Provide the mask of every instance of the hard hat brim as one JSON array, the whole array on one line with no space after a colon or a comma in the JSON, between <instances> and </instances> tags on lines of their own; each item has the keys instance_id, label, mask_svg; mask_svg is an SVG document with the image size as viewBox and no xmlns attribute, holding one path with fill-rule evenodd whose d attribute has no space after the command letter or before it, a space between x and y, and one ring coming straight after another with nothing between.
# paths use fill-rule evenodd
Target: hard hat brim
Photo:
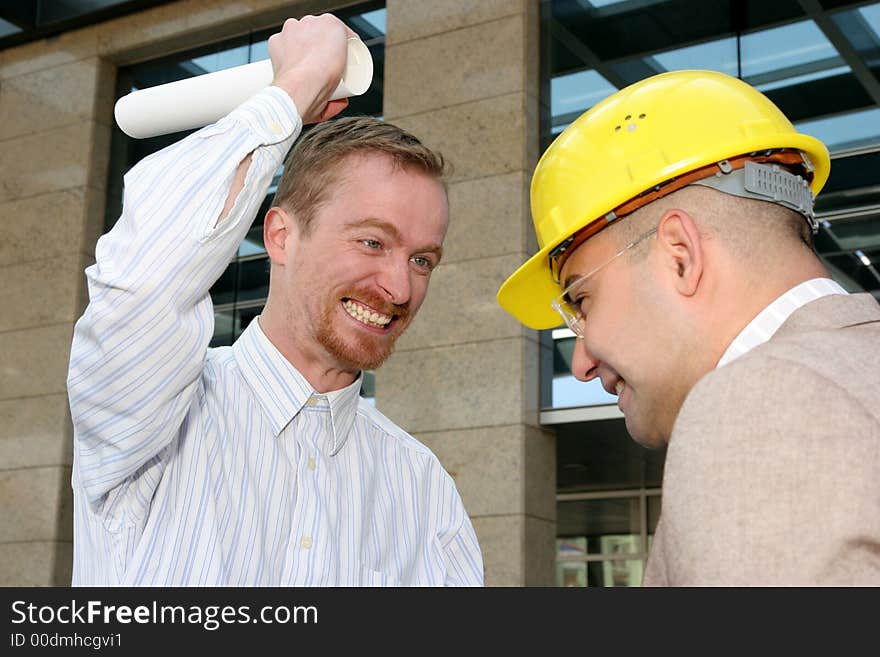
<instances>
[{"instance_id":1,"label":"hard hat brim","mask_svg":"<svg viewBox=\"0 0 880 657\"><path fill-rule=\"evenodd\" d=\"M549 267L549 254L554 245L549 245L533 256L517 269L503 284L496 295L497 301L504 309L529 328L541 330L554 328L562 324L562 318L550 305L552 301L560 292L560 288L553 280Z\"/></svg>"}]
</instances>

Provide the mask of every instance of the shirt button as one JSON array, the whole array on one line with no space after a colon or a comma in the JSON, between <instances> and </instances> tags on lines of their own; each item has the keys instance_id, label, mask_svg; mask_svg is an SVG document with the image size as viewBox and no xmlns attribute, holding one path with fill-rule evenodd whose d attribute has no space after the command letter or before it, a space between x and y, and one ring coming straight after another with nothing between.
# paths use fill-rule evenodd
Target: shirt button
<instances>
[{"instance_id":1,"label":"shirt button","mask_svg":"<svg viewBox=\"0 0 880 657\"><path fill-rule=\"evenodd\" d=\"M316 466L315 458L311 457L308 460L308 469L311 470L315 470Z\"/></svg>"},{"instance_id":2,"label":"shirt button","mask_svg":"<svg viewBox=\"0 0 880 657\"><path fill-rule=\"evenodd\" d=\"M302 538L301 543L301 547L304 549L309 549L312 545L312 538L308 536L306 536Z\"/></svg>"}]
</instances>

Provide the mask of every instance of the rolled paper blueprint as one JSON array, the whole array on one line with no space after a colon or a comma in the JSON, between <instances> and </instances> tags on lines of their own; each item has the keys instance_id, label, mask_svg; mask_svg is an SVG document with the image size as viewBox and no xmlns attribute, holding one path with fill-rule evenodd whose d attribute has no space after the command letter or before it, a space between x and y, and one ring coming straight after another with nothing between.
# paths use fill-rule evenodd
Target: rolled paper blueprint
<instances>
[{"instance_id":1,"label":"rolled paper blueprint","mask_svg":"<svg viewBox=\"0 0 880 657\"><path fill-rule=\"evenodd\" d=\"M201 127L216 122L260 90L271 84L274 77L271 59L256 62L132 92L119 99L115 106L115 121L126 135L135 138L146 138ZM373 63L369 50L359 38L349 38L346 67L341 81L332 95L331 100L364 94L370 86L373 74Z\"/></svg>"}]
</instances>

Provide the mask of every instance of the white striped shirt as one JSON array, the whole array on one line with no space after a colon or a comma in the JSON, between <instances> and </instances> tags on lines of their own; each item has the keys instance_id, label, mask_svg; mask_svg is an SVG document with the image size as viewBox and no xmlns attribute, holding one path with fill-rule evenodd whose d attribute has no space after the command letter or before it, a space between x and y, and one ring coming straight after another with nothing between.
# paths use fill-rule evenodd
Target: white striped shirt
<instances>
[{"instance_id":1,"label":"white striped shirt","mask_svg":"<svg viewBox=\"0 0 880 657\"><path fill-rule=\"evenodd\" d=\"M799 284L776 299L757 315L733 340L716 365L716 369L727 364L770 339L782 325L796 310L810 302L822 297L833 294L847 294L846 290L830 278L815 278Z\"/></svg>"},{"instance_id":2,"label":"white striped shirt","mask_svg":"<svg viewBox=\"0 0 880 657\"><path fill-rule=\"evenodd\" d=\"M479 545L453 481L429 450L359 398L360 382L320 396L270 342L255 319L232 347L208 349L214 323L209 290L241 244L278 168L302 124L290 99L284 91L270 86L220 121L145 159L126 175L123 214L114 228L97 242L96 264L87 269L90 303L75 329L68 381L75 445L72 485L75 493L74 585L380 586L385 585L482 585L483 569ZM245 185L228 217L215 227L239 161L254 152Z\"/></svg>"}]
</instances>

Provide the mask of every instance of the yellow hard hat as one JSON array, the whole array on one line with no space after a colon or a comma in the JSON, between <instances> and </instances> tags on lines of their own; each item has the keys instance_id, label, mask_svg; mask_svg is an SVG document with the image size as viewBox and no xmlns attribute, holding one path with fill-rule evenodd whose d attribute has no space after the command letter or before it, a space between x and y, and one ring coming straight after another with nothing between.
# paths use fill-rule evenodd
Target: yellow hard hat
<instances>
[{"instance_id":1,"label":"yellow hard hat","mask_svg":"<svg viewBox=\"0 0 880 657\"><path fill-rule=\"evenodd\" d=\"M498 303L526 326L536 329L552 328L561 324L561 318L549 305L561 289L551 269L550 254L574 234L591 234L629 211L619 212L637 198L671 181L686 179L686 174L735 158L773 151L794 152L807 170L813 169L809 187L816 196L828 178L830 163L828 149L817 139L797 132L789 120L767 97L739 79L713 71L690 70L665 73L642 80L610 96L583 114L556 138L539 161L531 181L531 210L540 250L509 277L497 293Z\"/></svg>"}]
</instances>

